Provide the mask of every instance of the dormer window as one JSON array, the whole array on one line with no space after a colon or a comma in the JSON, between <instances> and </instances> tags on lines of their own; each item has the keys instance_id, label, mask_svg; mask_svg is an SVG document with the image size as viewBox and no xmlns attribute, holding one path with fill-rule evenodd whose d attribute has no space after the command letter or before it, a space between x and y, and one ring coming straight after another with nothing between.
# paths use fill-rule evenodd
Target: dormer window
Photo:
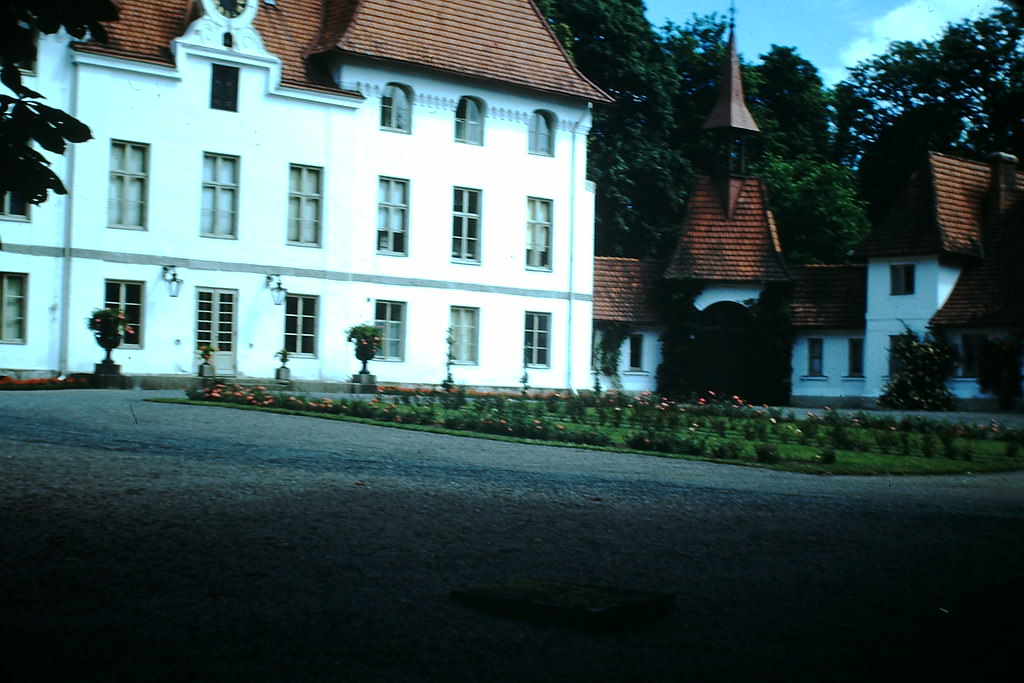
<instances>
[{"instance_id":1,"label":"dormer window","mask_svg":"<svg viewBox=\"0 0 1024 683\"><path fill-rule=\"evenodd\" d=\"M455 123L455 140L463 143L479 145L483 144L483 105L480 100L469 97L462 97L459 101L456 112Z\"/></svg>"},{"instance_id":2,"label":"dormer window","mask_svg":"<svg viewBox=\"0 0 1024 683\"><path fill-rule=\"evenodd\" d=\"M914 294L915 288L915 268L914 264L891 264L890 269L891 295L910 295Z\"/></svg>"},{"instance_id":3,"label":"dormer window","mask_svg":"<svg viewBox=\"0 0 1024 683\"><path fill-rule=\"evenodd\" d=\"M411 103L412 99L410 90L406 87L395 83L389 83L385 88L381 101L381 108L380 125L382 129L391 131L411 133Z\"/></svg>"},{"instance_id":4,"label":"dormer window","mask_svg":"<svg viewBox=\"0 0 1024 683\"><path fill-rule=\"evenodd\" d=\"M549 156L554 156L554 138L555 118L553 114L547 111L537 110L532 113L529 125L529 154Z\"/></svg>"},{"instance_id":5,"label":"dormer window","mask_svg":"<svg viewBox=\"0 0 1024 683\"><path fill-rule=\"evenodd\" d=\"M235 112L237 108L239 77L239 68L217 64L212 64L212 73L210 108Z\"/></svg>"}]
</instances>

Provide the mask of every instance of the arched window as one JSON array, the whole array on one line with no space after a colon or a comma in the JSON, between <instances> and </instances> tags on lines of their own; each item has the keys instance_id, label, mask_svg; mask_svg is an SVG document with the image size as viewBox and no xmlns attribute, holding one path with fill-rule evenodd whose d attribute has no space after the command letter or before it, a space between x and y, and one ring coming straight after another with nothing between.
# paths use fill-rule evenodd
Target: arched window
<instances>
[{"instance_id":1,"label":"arched window","mask_svg":"<svg viewBox=\"0 0 1024 683\"><path fill-rule=\"evenodd\" d=\"M410 89L405 86L390 82L385 88L381 100L381 109L380 124L382 129L411 133L411 106L412 98Z\"/></svg>"},{"instance_id":2,"label":"arched window","mask_svg":"<svg viewBox=\"0 0 1024 683\"><path fill-rule=\"evenodd\" d=\"M555 117L551 112L537 110L532 113L529 126L529 153L548 156L554 156L554 141Z\"/></svg>"},{"instance_id":3,"label":"arched window","mask_svg":"<svg viewBox=\"0 0 1024 683\"><path fill-rule=\"evenodd\" d=\"M479 145L483 144L484 107L482 102L476 98L462 97L459 101L456 111L455 122L455 141Z\"/></svg>"}]
</instances>

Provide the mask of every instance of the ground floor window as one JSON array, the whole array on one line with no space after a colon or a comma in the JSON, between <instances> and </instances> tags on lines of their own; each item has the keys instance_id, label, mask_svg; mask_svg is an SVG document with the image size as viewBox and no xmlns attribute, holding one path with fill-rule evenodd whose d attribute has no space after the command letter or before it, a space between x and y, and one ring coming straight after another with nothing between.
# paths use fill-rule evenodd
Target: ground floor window
<instances>
[{"instance_id":1,"label":"ground floor window","mask_svg":"<svg viewBox=\"0 0 1024 683\"><path fill-rule=\"evenodd\" d=\"M107 279L105 283L105 308L118 308L124 313L128 327L123 334L122 345L127 346L141 347L143 338L142 334L143 326L143 291L144 283L140 282L113 280Z\"/></svg>"},{"instance_id":2,"label":"ground floor window","mask_svg":"<svg viewBox=\"0 0 1024 683\"><path fill-rule=\"evenodd\" d=\"M294 295L288 294L285 300L285 321L284 348L290 353L314 356L316 353L316 326L318 303L316 296Z\"/></svg>"},{"instance_id":3,"label":"ground floor window","mask_svg":"<svg viewBox=\"0 0 1024 683\"><path fill-rule=\"evenodd\" d=\"M375 325L383 331L383 338L380 351L377 355L378 358L388 360L402 360L404 352L404 338L405 302L378 300L375 305Z\"/></svg>"},{"instance_id":4,"label":"ground floor window","mask_svg":"<svg viewBox=\"0 0 1024 683\"><path fill-rule=\"evenodd\" d=\"M980 361L981 351L986 338L984 334L964 334L961 339L960 360L960 376L965 377L978 377L980 368Z\"/></svg>"},{"instance_id":5,"label":"ground floor window","mask_svg":"<svg viewBox=\"0 0 1024 683\"><path fill-rule=\"evenodd\" d=\"M643 371L643 334L631 334L629 337L629 371Z\"/></svg>"},{"instance_id":6,"label":"ground floor window","mask_svg":"<svg viewBox=\"0 0 1024 683\"><path fill-rule=\"evenodd\" d=\"M452 306L450 312L450 350L452 361L464 364L476 364L478 360L478 331L479 309L475 308Z\"/></svg>"},{"instance_id":7,"label":"ground floor window","mask_svg":"<svg viewBox=\"0 0 1024 683\"><path fill-rule=\"evenodd\" d=\"M524 328L524 364L529 367L550 367L550 348L551 314L540 312L526 312Z\"/></svg>"},{"instance_id":8,"label":"ground floor window","mask_svg":"<svg viewBox=\"0 0 1024 683\"><path fill-rule=\"evenodd\" d=\"M824 375L823 368L823 339L819 338L810 338L808 341L808 355L807 376L819 377Z\"/></svg>"},{"instance_id":9,"label":"ground floor window","mask_svg":"<svg viewBox=\"0 0 1024 683\"><path fill-rule=\"evenodd\" d=\"M25 318L26 306L27 274L0 273L0 341L25 343Z\"/></svg>"},{"instance_id":10,"label":"ground floor window","mask_svg":"<svg viewBox=\"0 0 1024 683\"><path fill-rule=\"evenodd\" d=\"M848 365L847 376L852 377L863 377L863 338L850 338L848 341Z\"/></svg>"}]
</instances>

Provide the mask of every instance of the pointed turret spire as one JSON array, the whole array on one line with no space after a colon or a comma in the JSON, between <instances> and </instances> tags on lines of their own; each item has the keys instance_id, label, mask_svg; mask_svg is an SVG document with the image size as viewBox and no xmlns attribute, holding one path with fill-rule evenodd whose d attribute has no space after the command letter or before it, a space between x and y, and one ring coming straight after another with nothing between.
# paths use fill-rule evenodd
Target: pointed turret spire
<instances>
[{"instance_id":1,"label":"pointed turret spire","mask_svg":"<svg viewBox=\"0 0 1024 683\"><path fill-rule=\"evenodd\" d=\"M740 70L740 65L736 45L734 29L731 25L725 62L723 66L717 101L710 115L703 125L703 129L731 129L735 131L747 131L759 134L760 130L746 105Z\"/></svg>"}]
</instances>

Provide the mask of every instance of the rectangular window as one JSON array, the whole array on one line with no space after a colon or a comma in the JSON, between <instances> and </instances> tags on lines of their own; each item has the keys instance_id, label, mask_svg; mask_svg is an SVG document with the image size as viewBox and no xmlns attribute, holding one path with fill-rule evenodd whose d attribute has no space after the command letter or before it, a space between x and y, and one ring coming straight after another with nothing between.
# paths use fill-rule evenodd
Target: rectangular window
<instances>
[{"instance_id":1,"label":"rectangular window","mask_svg":"<svg viewBox=\"0 0 1024 683\"><path fill-rule=\"evenodd\" d=\"M848 341L848 365L847 376L852 377L863 377L863 353L864 347L862 338L850 338Z\"/></svg>"},{"instance_id":2,"label":"rectangular window","mask_svg":"<svg viewBox=\"0 0 1024 683\"><path fill-rule=\"evenodd\" d=\"M409 207L409 181L395 178L380 177L378 188L378 226L377 249L379 253L395 255L406 255Z\"/></svg>"},{"instance_id":3,"label":"rectangular window","mask_svg":"<svg viewBox=\"0 0 1024 683\"><path fill-rule=\"evenodd\" d=\"M0 342L17 342L24 343L26 335L25 330L26 299L27 291L27 274L0 273Z\"/></svg>"},{"instance_id":4,"label":"rectangular window","mask_svg":"<svg viewBox=\"0 0 1024 683\"><path fill-rule=\"evenodd\" d=\"M383 331L383 338L380 351L376 357L387 360L402 360L404 351L404 320L405 302L385 301L378 300L375 305L375 325Z\"/></svg>"},{"instance_id":5,"label":"rectangular window","mask_svg":"<svg viewBox=\"0 0 1024 683\"><path fill-rule=\"evenodd\" d=\"M528 268L551 270L551 265L552 211L552 200L530 197L528 201L526 264Z\"/></svg>"},{"instance_id":6,"label":"rectangular window","mask_svg":"<svg viewBox=\"0 0 1024 683\"><path fill-rule=\"evenodd\" d=\"M460 261L467 261L480 262L479 244L480 238L480 220L481 190L456 187L453 193L452 259Z\"/></svg>"},{"instance_id":7,"label":"rectangular window","mask_svg":"<svg viewBox=\"0 0 1024 683\"><path fill-rule=\"evenodd\" d=\"M0 194L0 219L15 220L28 220L28 203L23 199L21 195L15 192L5 192Z\"/></svg>"},{"instance_id":8,"label":"rectangular window","mask_svg":"<svg viewBox=\"0 0 1024 683\"><path fill-rule=\"evenodd\" d=\"M108 227L144 229L146 225L146 212L148 161L148 145L114 140L111 144L108 207Z\"/></svg>"},{"instance_id":9,"label":"rectangular window","mask_svg":"<svg viewBox=\"0 0 1024 683\"><path fill-rule=\"evenodd\" d=\"M631 334L629 337L629 370L634 371L643 371L643 334Z\"/></svg>"},{"instance_id":10,"label":"rectangular window","mask_svg":"<svg viewBox=\"0 0 1024 683\"><path fill-rule=\"evenodd\" d=\"M910 295L914 294L915 288L915 268L914 264L894 264L890 266L891 295Z\"/></svg>"},{"instance_id":11,"label":"rectangular window","mask_svg":"<svg viewBox=\"0 0 1024 683\"><path fill-rule=\"evenodd\" d=\"M889 335L889 342L888 365L888 374L891 378L902 370L902 360L898 357L897 352L905 337L904 335Z\"/></svg>"},{"instance_id":12,"label":"rectangular window","mask_svg":"<svg viewBox=\"0 0 1024 683\"><path fill-rule=\"evenodd\" d=\"M808 359L807 376L823 376L823 339L819 338L810 338L808 341Z\"/></svg>"},{"instance_id":13,"label":"rectangular window","mask_svg":"<svg viewBox=\"0 0 1024 683\"><path fill-rule=\"evenodd\" d=\"M205 236L228 237L235 237L237 233L237 210L239 187L239 158L234 156L204 153L203 164L202 207L201 218L201 234Z\"/></svg>"},{"instance_id":14,"label":"rectangular window","mask_svg":"<svg viewBox=\"0 0 1024 683\"><path fill-rule=\"evenodd\" d=\"M143 282L138 282L111 280L106 280L104 304L106 308L118 308L123 312L131 332L125 331L122 342L123 346L142 347L143 313Z\"/></svg>"},{"instance_id":15,"label":"rectangular window","mask_svg":"<svg viewBox=\"0 0 1024 683\"><path fill-rule=\"evenodd\" d=\"M289 170L288 243L316 246L320 244L320 235L322 192L321 168L291 164Z\"/></svg>"},{"instance_id":16,"label":"rectangular window","mask_svg":"<svg viewBox=\"0 0 1024 683\"><path fill-rule=\"evenodd\" d=\"M551 314L538 312L526 312L524 328L524 364L529 367L550 367L550 348Z\"/></svg>"},{"instance_id":17,"label":"rectangular window","mask_svg":"<svg viewBox=\"0 0 1024 683\"><path fill-rule=\"evenodd\" d=\"M979 377L980 361L983 345L987 337L982 334L963 334L961 340L961 351L960 376L965 377Z\"/></svg>"},{"instance_id":18,"label":"rectangular window","mask_svg":"<svg viewBox=\"0 0 1024 683\"><path fill-rule=\"evenodd\" d=\"M285 319L284 348L292 353L312 356L316 355L317 301L315 296L294 295L288 294L285 300Z\"/></svg>"},{"instance_id":19,"label":"rectangular window","mask_svg":"<svg viewBox=\"0 0 1024 683\"><path fill-rule=\"evenodd\" d=\"M216 64L212 64L211 90L210 107L214 109L236 112L237 108L239 77L239 68Z\"/></svg>"},{"instance_id":20,"label":"rectangular window","mask_svg":"<svg viewBox=\"0 0 1024 683\"><path fill-rule=\"evenodd\" d=\"M450 310L450 331L451 345L450 350L453 362L467 364L476 364L478 360L478 329L479 309L453 306Z\"/></svg>"}]
</instances>

